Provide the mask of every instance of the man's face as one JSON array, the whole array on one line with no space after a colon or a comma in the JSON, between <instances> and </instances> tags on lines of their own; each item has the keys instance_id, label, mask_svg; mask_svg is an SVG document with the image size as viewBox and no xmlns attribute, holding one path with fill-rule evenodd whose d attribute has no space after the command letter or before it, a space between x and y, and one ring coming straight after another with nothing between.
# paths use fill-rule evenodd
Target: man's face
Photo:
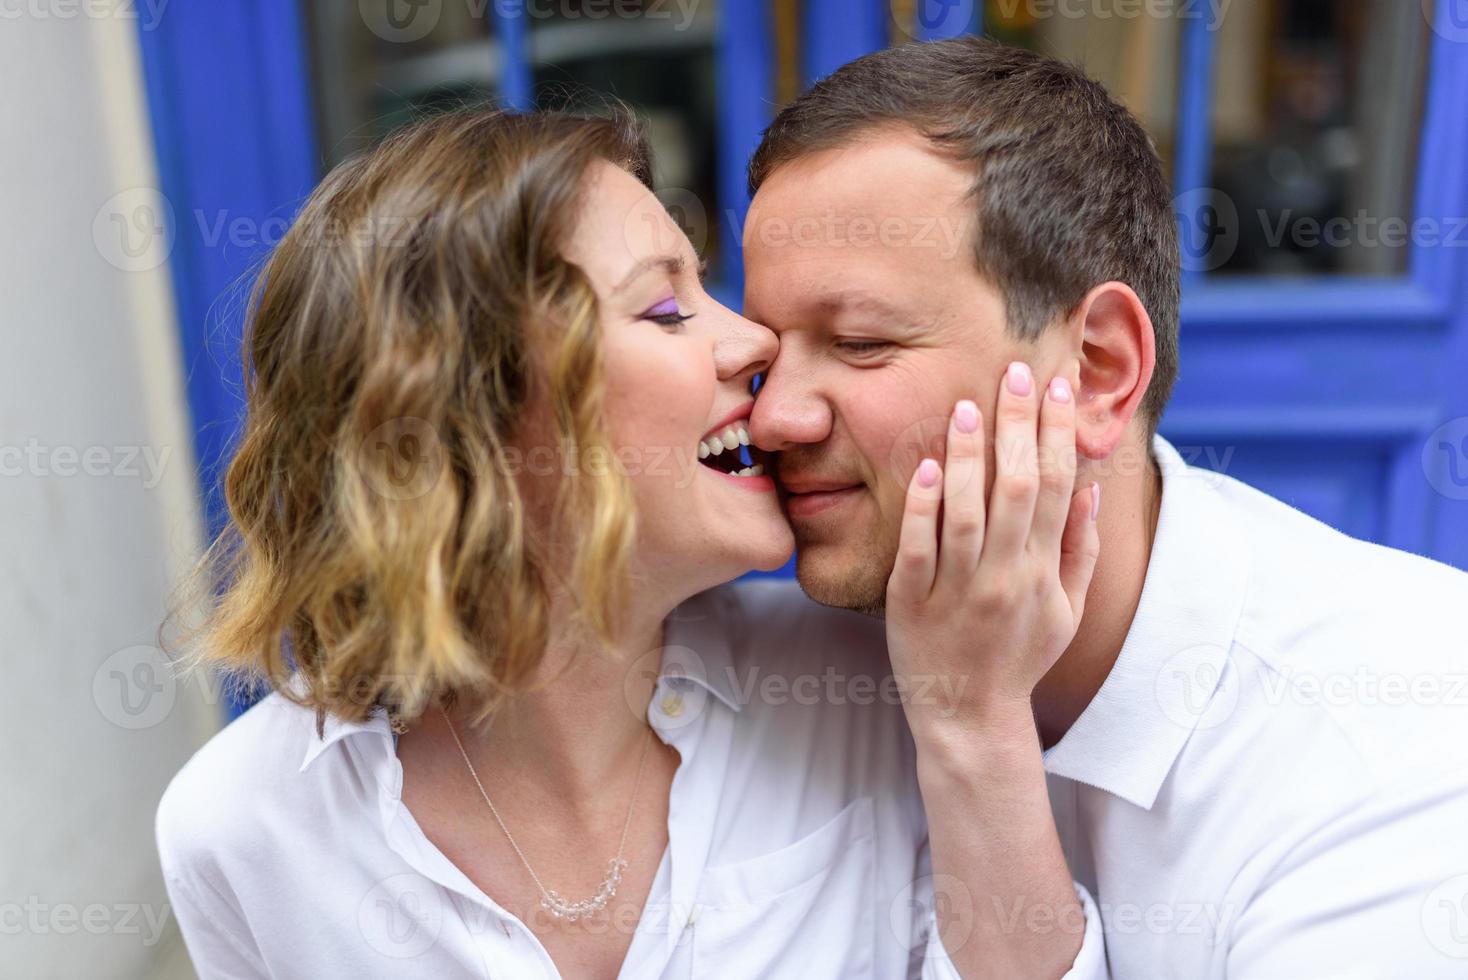
<instances>
[{"instance_id":1,"label":"man's face","mask_svg":"<svg viewBox=\"0 0 1468 980\"><path fill-rule=\"evenodd\" d=\"M969 195L973 165L949 158L916 133L885 131L852 145L803 157L777 169L762 186L751 206L745 237L745 315L776 330L781 346L756 401L749 432L756 445L779 453L775 466L797 545L797 575L802 586L817 602L880 613L895 555L908 480L923 455L941 459L948 417L960 397L978 402L992 443L991 411L1004 368L1011 360L1026 359L1043 378L1043 361L1062 356L1012 338L1006 330L1004 297L977 273L972 247L976 209Z\"/></svg>"}]
</instances>

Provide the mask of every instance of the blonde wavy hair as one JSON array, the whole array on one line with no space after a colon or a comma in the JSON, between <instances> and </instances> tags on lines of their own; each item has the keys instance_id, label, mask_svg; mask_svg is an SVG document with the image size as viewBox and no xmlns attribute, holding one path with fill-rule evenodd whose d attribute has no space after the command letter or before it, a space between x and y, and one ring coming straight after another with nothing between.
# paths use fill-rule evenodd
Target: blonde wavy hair
<instances>
[{"instance_id":1,"label":"blonde wavy hair","mask_svg":"<svg viewBox=\"0 0 1468 980\"><path fill-rule=\"evenodd\" d=\"M649 150L638 126L623 109L609 119L467 108L441 114L399 129L373 150L332 170L266 262L250 298L243 350L247 419L224 483L231 524L207 551L196 580L211 594L201 621L183 634L187 666L220 668L232 682L254 691L273 689L299 704L357 722L384 705L395 718L413 719L437 699L467 700L480 719L527 684L545 654L551 586L569 591L584 625L603 641L612 636L623 593L635 519L629 486L615 467L581 467L563 477L551 513L575 549L553 565L542 528L528 526L511 443L531 405L545 405L556 438L573 459L610 451L600 415L603 391L597 300L589 281L562 253L583 201L588 167L609 160L652 187Z\"/></svg>"}]
</instances>

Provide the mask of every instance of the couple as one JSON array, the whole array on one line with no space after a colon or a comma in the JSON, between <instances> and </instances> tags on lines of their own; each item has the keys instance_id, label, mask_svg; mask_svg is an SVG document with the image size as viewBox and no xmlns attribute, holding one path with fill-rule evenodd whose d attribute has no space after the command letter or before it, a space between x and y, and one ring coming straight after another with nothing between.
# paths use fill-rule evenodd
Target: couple
<instances>
[{"instance_id":1,"label":"couple","mask_svg":"<svg viewBox=\"0 0 1468 980\"><path fill-rule=\"evenodd\" d=\"M1468 970L1453 903L1468 900L1468 751L1463 708L1442 701L1304 697L1297 682L1371 672L1421 679L1450 674L1464 647L1450 614L1468 607L1468 577L1440 565L1352 540L1231 479L1190 469L1154 429L1177 371L1178 255L1167 184L1147 135L1097 84L1050 59L973 38L888 49L847 65L778 114L752 162L743 318L703 292L697 256L652 195L647 147L627 122L461 110L413 125L326 177L264 269L246 343L249 418L226 484L236 532L214 550L219 589L198 659L268 683L275 691L216 737L178 774L159 807L158 842L173 907L201 976L784 977L1451 977ZM795 547L799 582L725 584L747 570L779 568ZM413 238L375 244L370 230L391 221ZM646 465L670 452L699 460L689 468Z\"/></svg>"}]
</instances>

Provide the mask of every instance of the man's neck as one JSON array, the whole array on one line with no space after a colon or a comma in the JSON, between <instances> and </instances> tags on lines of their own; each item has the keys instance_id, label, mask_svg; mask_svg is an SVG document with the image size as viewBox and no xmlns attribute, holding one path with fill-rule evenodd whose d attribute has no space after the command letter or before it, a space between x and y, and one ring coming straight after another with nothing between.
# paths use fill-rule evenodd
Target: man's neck
<instances>
[{"instance_id":1,"label":"man's neck","mask_svg":"<svg viewBox=\"0 0 1468 980\"><path fill-rule=\"evenodd\" d=\"M1082 621L1074 640L1037 686L1032 701L1043 746L1048 749L1060 741L1095 696L1115 664L1127 636L1140 601L1154 543L1162 495L1162 480L1149 451L1142 449L1146 465L1138 467L1113 467L1111 476L1101 481L1103 505L1099 519L1101 546Z\"/></svg>"}]
</instances>

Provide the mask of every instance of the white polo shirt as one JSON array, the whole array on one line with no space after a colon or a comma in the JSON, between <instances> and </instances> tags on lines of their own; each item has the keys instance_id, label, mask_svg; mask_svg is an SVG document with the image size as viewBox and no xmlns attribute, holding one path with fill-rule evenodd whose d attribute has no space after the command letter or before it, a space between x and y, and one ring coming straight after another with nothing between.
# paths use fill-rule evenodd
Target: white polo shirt
<instances>
[{"instance_id":1,"label":"white polo shirt","mask_svg":"<svg viewBox=\"0 0 1468 980\"><path fill-rule=\"evenodd\" d=\"M628 978L789 978L803 980L957 976L933 935L933 886L912 741L891 680L881 622L811 604L791 582L763 582L718 589L681 606L667 624L665 652L636 667L659 674L648 713L656 734L682 757L670 791L669 842L620 973ZM464 875L423 833L400 798L403 775L387 720L380 712L363 725L329 721L318 739L312 714L273 694L217 735L176 776L160 804L156 834L172 906L201 977L262 977L553 978L558 971L533 933ZM1088 932L1070 978L1104 977L1099 921L1085 894Z\"/></svg>"},{"instance_id":2,"label":"white polo shirt","mask_svg":"<svg viewBox=\"0 0 1468 980\"><path fill-rule=\"evenodd\" d=\"M1233 479L1189 467L1164 439L1154 444L1164 483L1160 520L1139 608L1115 667L1076 724L1045 756L1053 806L1073 875L1089 888L1101 910L1111 974L1120 980L1468 978L1468 575L1424 559L1352 539Z\"/></svg>"}]
</instances>

